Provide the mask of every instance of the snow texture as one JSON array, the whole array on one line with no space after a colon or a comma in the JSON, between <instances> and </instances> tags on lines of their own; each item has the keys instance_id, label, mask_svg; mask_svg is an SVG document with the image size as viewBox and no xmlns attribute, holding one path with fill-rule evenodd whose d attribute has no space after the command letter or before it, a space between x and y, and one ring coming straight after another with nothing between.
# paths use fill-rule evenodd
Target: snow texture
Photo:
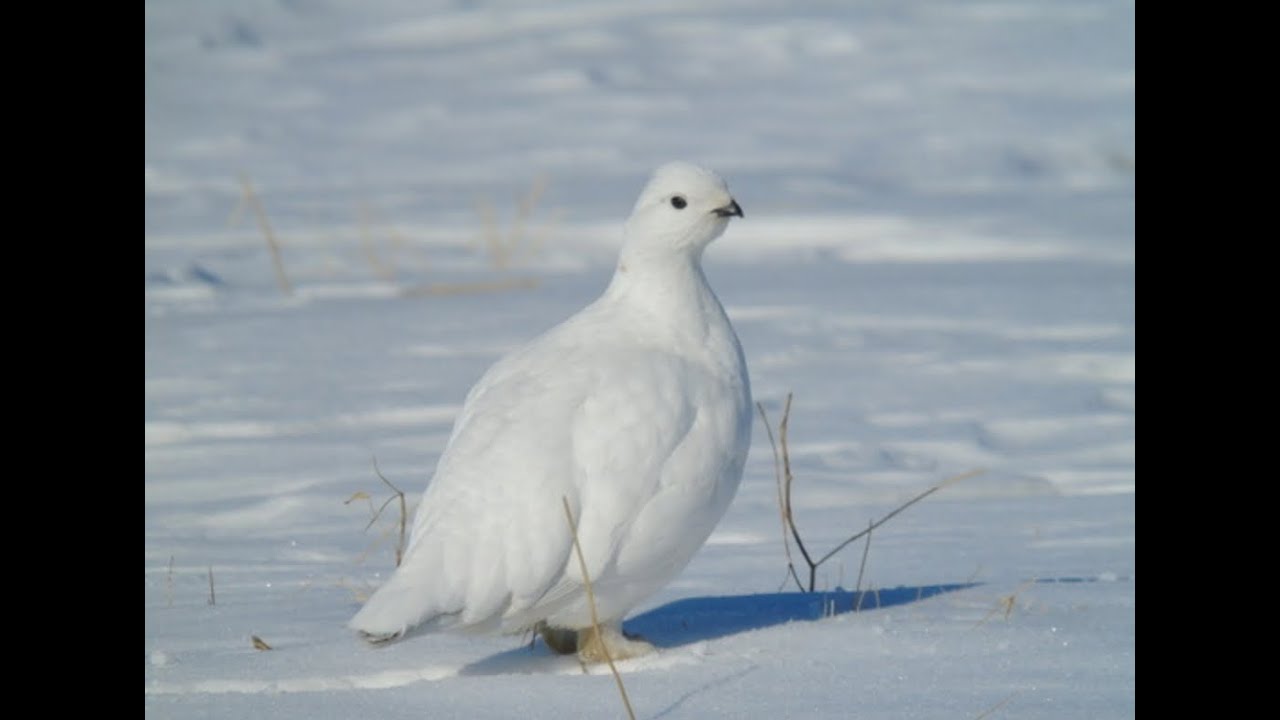
<instances>
[{"instance_id":1,"label":"snow texture","mask_svg":"<svg viewBox=\"0 0 1280 720\"><path fill-rule=\"evenodd\" d=\"M795 394L788 432L796 520L808 549L819 556L926 487L974 468L985 472L931 495L819 567L812 595L787 582L772 452L757 416L736 497L684 570L633 607L623 625L650 638L658 652L618 665L639 718L1132 718L1136 713L1135 4L1121 0L826 2L417 1L233 0L181 3L145 2L144 505L144 707L148 718L530 718L623 717L613 678L519 635L429 634L370 648L345 625L394 573L400 507L373 467L404 490L411 520L472 388L489 367L602 295L623 249L622 223L650 168L681 157L721 172L746 214L706 250L705 273L741 343L753 393L776 427L788 391ZM247 179L267 216L292 293L282 292Z\"/></svg>"}]
</instances>

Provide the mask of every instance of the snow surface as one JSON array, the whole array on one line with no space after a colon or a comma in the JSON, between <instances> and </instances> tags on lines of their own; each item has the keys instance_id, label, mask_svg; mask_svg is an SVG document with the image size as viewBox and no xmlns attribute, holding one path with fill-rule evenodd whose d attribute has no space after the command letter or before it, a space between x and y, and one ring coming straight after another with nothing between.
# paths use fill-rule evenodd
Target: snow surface
<instances>
[{"instance_id":1,"label":"snow surface","mask_svg":"<svg viewBox=\"0 0 1280 720\"><path fill-rule=\"evenodd\" d=\"M216 3L147 2L145 53L145 368L144 675L146 715L158 718L623 717L612 678L512 637L420 636L377 650L356 640L343 624L394 566L395 503L365 532L371 510L389 496L371 462L417 502L468 388L496 358L590 302L607 282L630 203L652 167L675 157L703 162L723 174L746 213L707 251L706 271L741 336L756 397L777 423L788 390L796 393L789 431L797 520L810 549L823 552L932 483L978 467L986 472L937 493L875 531L867 559L860 612L850 592L804 597L786 586L771 450L759 422L739 497L691 566L629 621L663 649L620 666L638 717L1121 718L1136 714L1135 313L1135 10L1132 2L579 2L541 3L290 0L226 0ZM241 206L240 173L250 178L267 210L294 293L281 293L253 209ZM864 545L856 542L817 571L819 589L854 588ZM502 267L484 238L513 236L521 199L540 186L518 245Z\"/></svg>"}]
</instances>

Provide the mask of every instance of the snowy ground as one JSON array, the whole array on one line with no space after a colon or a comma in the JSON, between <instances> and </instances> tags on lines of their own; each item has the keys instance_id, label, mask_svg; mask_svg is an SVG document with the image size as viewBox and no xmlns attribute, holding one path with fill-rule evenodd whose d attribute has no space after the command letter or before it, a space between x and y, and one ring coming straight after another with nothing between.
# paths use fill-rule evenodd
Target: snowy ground
<instances>
[{"instance_id":1,"label":"snowy ground","mask_svg":"<svg viewBox=\"0 0 1280 720\"><path fill-rule=\"evenodd\" d=\"M592 300L608 280L621 222L652 167L671 158L695 160L720 170L746 212L707 253L707 273L738 328L758 398L777 423L787 391L795 392L790 433L799 529L820 553L934 482L978 467L986 470L910 508L873 535L861 611L833 615L779 590L785 570L768 439L760 423L738 499L684 575L639 609L631 624L660 642L661 653L620 666L638 717L979 718L1126 718L1136 714L1135 313L1135 9L1131 2L845 2L555 3L230 0L214 3L146 3L144 682L146 715L158 718L622 717L612 679L509 637L420 636L380 650L361 645L342 625L393 566L394 515L365 531L370 503L388 496L371 463L417 500L468 387L494 359ZM281 293L252 209L240 207L240 173L251 179L270 216L294 293ZM818 571L820 589L853 588L863 551L857 542ZM500 269L485 238L511 237L519 199L540 188L511 259Z\"/></svg>"}]
</instances>

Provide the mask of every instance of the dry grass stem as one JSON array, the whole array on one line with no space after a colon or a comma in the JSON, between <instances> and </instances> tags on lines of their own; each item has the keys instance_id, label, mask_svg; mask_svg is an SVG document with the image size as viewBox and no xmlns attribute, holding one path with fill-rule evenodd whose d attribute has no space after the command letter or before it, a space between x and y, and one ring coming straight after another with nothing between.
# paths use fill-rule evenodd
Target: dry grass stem
<instances>
[{"instance_id":1,"label":"dry grass stem","mask_svg":"<svg viewBox=\"0 0 1280 720\"><path fill-rule=\"evenodd\" d=\"M975 720L982 720L988 717L1010 702L1017 693L1013 693L977 716L976 716Z\"/></svg>"},{"instance_id":2,"label":"dry grass stem","mask_svg":"<svg viewBox=\"0 0 1280 720\"><path fill-rule=\"evenodd\" d=\"M855 588L855 592L860 594L867 560L869 552L869 548L871 540L871 529L870 524L866 536L867 538L861 560Z\"/></svg>"},{"instance_id":3,"label":"dry grass stem","mask_svg":"<svg viewBox=\"0 0 1280 720\"><path fill-rule=\"evenodd\" d=\"M802 540L797 527L794 522L792 496L793 477L789 456L788 436L789 420L792 398L792 393L788 392L783 414L779 427L779 439L783 464L784 494L785 505L784 514L800 553L810 568L808 591L813 592L815 587L816 575L816 569L823 561L813 562Z\"/></svg>"},{"instance_id":4,"label":"dry grass stem","mask_svg":"<svg viewBox=\"0 0 1280 720\"><path fill-rule=\"evenodd\" d=\"M214 584L214 577L211 565L208 568L208 576L209 595L207 604L211 606L216 605L216 600Z\"/></svg>"},{"instance_id":5,"label":"dry grass stem","mask_svg":"<svg viewBox=\"0 0 1280 720\"><path fill-rule=\"evenodd\" d=\"M973 572L966 581L971 584L976 582L976 579L981 575L984 570L983 566L980 564L978 564Z\"/></svg>"},{"instance_id":6,"label":"dry grass stem","mask_svg":"<svg viewBox=\"0 0 1280 720\"><path fill-rule=\"evenodd\" d=\"M172 607L173 603L173 579L174 557L172 554L169 559L168 568L166 578L166 593L167 607Z\"/></svg>"},{"instance_id":7,"label":"dry grass stem","mask_svg":"<svg viewBox=\"0 0 1280 720\"><path fill-rule=\"evenodd\" d=\"M279 245L269 221L263 204L254 190L248 177L244 173L240 173L240 179L242 187L242 202L252 208L265 238L271 255L275 274L278 285L285 294L292 294L294 288L286 275Z\"/></svg>"},{"instance_id":8,"label":"dry grass stem","mask_svg":"<svg viewBox=\"0 0 1280 720\"><path fill-rule=\"evenodd\" d=\"M491 265L497 270L504 271L511 267L525 241L528 222L537 204L548 184L546 175L540 175L533 180L528 192L518 201L515 216L512 221L509 232L503 233L499 227L496 210L492 202L487 198L479 198L476 202L476 209L481 221L482 231L481 239L484 250L488 253Z\"/></svg>"},{"instance_id":9,"label":"dry grass stem","mask_svg":"<svg viewBox=\"0 0 1280 720\"><path fill-rule=\"evenodd\" d=\"M567 498L562 495L562 501L567 521L571 531L575 552L577 556L586 591L593 626L602 651L617 685L618 690L630 720L636 719L622 680L601 633L593 591L585 559L579 541L575 520Z\"/></svg>"},{"instance_id":10,"label":"dry grass stem","mask_svg":"<svg viewBox=\"0 0 1280 720\"><path fill-rule=\"evenodd\" d=\"M398 539L394 550L396 563L396 567L400 567L406 547L407 525L408 518L407 503L405 494L382 474L374 456L373 461L375 472L382 482L392 491L392 495L385 500L378 508L374 508L372 499L369 494L363 491L356 491L343 503L348 505L358 500L365 500L369 504L370 518L364 529L365 533L377 523L383 513L392 502L398 501L399 509L399 515L397 523ZM384 534L372 542L361 555L357 562L361 564L380 543Z\"/></svg>"},{"instance_id":11,"label":"dry grass stem","mask_svg":"<svg viewBox=\"0 0 1280 720\"><path fill-rule=\"evenodd\" d=\"M961 480L980 474L985 471L979 469L948 478L919 494L878 520L870 523L867 529L851 536L816 561L808 553L794 520L792 498L793 476L789 457L788 430L792 393L788 393L782 418L779 424L778 443L774 444L774 436L762 404L757 403L757 408L765 424L773 451L775 464L775 476L779 486L778 495L783 526L784 550L786 554L788 575L793 579L801 592L814 592L816 585L816 572L819 567L857 539L870 534L874 530L909 507L939 490ZM789 548L788 531L809 568L807 589L798 576ZM866 561L866 549L864 549L863 568ZM862 573L860 569L859 580L860 586Z\"/></svg>"},{"instance_id":12,"label":"dry grass stem","mask_svg":"<svg viewBox=\"0 0 1280 720\"><path fill-rule=\"evenodd\" d=\"M373 509L371 497L363 491L357 491L350 497L344 501L345 506L353 502L360 499L366 500L369 504L370 514L374 515L376 511Z\"/></svg>"},{"instance_id":13,"label":"dry grass stem","mask_svg":"<svg viewBox=\"0 0 1280 720\"><path fill-rule=\"evenodd\" d=\"M366 527L366 531L377 519L388 504L395 500L399 501L398 540L395 550L396 567L400 566L405 548L407 520L407 505L404 493L387 479L379 470L375 457L373 461L375 472L382 481L395 493L384 502Z\"/></svg>"},{"instance_id":14,"label":"dry grass stem","mask_svg":"<svg viewBox=\"0 0 1280 720\"><path fill-rule=\"evenodd\" d=\"M997 606L987 613L974 627L975 629L986 623L989 619L1002 610L1004 611L1004 618L1007 620L1011 615L1016 603L1018 595L1024 590L1037 582L1035 577L1020 584L1012 593L998 598Z\"/></svg>"},{"instance_id":15,"label":"dry grass stem","mask_svg":"<svg viewBox=\"0 0 1280 720\"><path fill-rule=\"evenodd\" d=\"M790 548L789 530L791 526L788 520L788 506L784 497L782 467L777 445L775 441L773 431L765 410L761 403L757 401L756 406L764 424L771 447L774 459L776 487L784 550L787 561L788 575L783 578L778 590L781 591L789 577L795 581L799 589L803 590L795 570ZM788 410L790 398L790 393L788 399Z\"/></svg>"},{"instance_id":16,"label":"dry grass stem","mask_svg":"<svg viewBox=\"0 0 1280 720\"><path fill-rule=\"evenodd\" d=\"M948 478L922 492L901 505L880 519L870 524L868 529L850 537L820 559L817 564L822 563L851 543L863 536L868 534L909 507L924 499L933 493L957 482L966 479L982 474L985 469L976 469L965 473Z\"/></svg>"},{"instance_id":17,"label":"dry grass stem","mask_svg":"<svg viewBox=\"0 0 1280 720\"><path fill-rule=\"evenodd\" d=\"M336 583L337 587L344 589L351 593L355 601L362 604L372 595L373 588L366 583L363 587L357 586L343 578Z\"/></svg>"}]
</instances>

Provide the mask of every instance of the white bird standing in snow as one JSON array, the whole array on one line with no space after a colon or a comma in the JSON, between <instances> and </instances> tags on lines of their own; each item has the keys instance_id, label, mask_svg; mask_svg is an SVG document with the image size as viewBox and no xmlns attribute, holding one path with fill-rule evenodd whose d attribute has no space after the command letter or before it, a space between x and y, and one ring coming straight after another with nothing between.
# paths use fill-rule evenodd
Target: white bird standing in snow
<instances>
[{"instance_id":1,"label":"white bird standing in snow","mask_svg":"<svg viewBox=\"0 0 1280 720\"><path fill-rule=\"evenodd\" d=\"M412 628L515 632L538 629L553 648L593 661L631 657L653 650L651 644L622 635L621 620L636 605L675 577L703 544L737 492L750 442L752 400L743 352L731 324L701 270L702 251L742 212L719 175L678 161L660 167L643 190L625 226L625 240L613 279L600 299L491 367L469 393L416 516L403 562L349 623L374 642L398 637ZM570 505L598 611L601 631L596 634L562 499Z\"/></svg>"}]
</instances>

